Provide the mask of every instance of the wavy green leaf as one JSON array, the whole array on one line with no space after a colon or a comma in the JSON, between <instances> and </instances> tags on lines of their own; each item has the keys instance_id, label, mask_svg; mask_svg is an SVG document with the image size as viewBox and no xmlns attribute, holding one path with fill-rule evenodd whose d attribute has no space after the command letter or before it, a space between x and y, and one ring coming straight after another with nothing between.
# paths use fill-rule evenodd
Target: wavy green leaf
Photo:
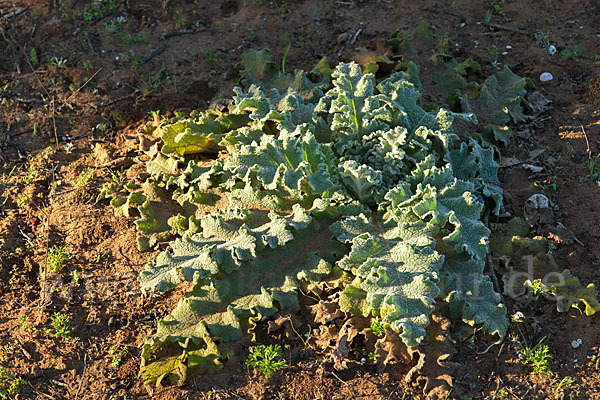
<instances>
[{"instance_id":1,"label":"wavy green leaf","mask_svg":"<svg viewBox=\"0 0 600 400\"><path fill-rule=\"evenodd\" d=\"M444 258L434 251L435 243L432 234L432 228L422 222L408 223L386 228L378 227L362 215L353 217L334 223L331 228L338 239L351 244L351 252L337 263L339 267L353 273L361 281L356 285L366 293L366 300L373 310L377 310L385 323L389 323L392 329L399 331L404 342L409 346L417 345L425 336L425 328L429 322L429 316L434 308L434 299L439 291L437 285L438 273Z\"/></svg>"}]
</instances>

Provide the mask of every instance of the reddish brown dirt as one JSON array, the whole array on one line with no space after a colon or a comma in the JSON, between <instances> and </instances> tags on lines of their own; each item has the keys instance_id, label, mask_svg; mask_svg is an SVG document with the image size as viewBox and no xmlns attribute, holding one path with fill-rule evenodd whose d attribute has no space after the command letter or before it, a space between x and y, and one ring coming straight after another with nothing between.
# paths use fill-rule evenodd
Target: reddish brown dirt
<instances>
[{"instance_id":1,"label":"reddish brown dirt","mask_svg":"<svg viewBox=\"0 0 600 400\"><path fill-rule=\"evenodd\" d=\"M104 183L112 179L106 166L112 160L137 155L127 135L136 132L154 109L166 114L207 108L207 104L228 97L239 76L240 55L251 48L269 47L277 60L289 45L286 68L309 68L323 55L333 63L348 60L359 46L370 46L399 29L414 28L423 19L457 42L456 57L480 60L486 75L494 71L494 59L533 80L542 94L552 101L552 108L521 129L505 154L525 161L532 150L545 149L532 163L544 167L543 173L534 175L519 166L502 169L502 177L507 193L507 209L520 216L526 199L533 193L545 193L557 208L557 217L583 244L557 245L556 260L585 283L600 285L600 189L589 159L600 152L600 35L600 8L595 1L410 1L256 0L195 1L191 0L129 0L109 15L92 15L88 22L80 14L93 2L81 0L0 0L0 161L2 168L0 191L0 365L25 380L20 399L126 399L151 397L137 376L142 336L152 334L157 319L169 313L176 295L142 298L136 275L157 253L139 253L135 246L135 226L130 219L114 217L110 205L93 201ZM483 353L488 344L483 338L460 346L451 399L600 399L600 374L597 359L600 343L600 316L584 317L575 309L560 315L550 302L516 303L507 301L511 312L520 310L528 317L526 331L533 341L545 337L554 357L550 365L556 379L535 375L519 361L516 342L510 340ZM395 363L379 373L373 366L357 366L322 379L313 367L322 355L304 350L298 340L287 343L295 349L291 367L269 380L243 368L229 369L215 376L193 378L186 386L161 388L153 396L159 399L201 398L212 399L421 399L422 389L403 380L410 366ZM54 337L48 329L55 311L68 316L73 323L73 339ZM48 268L47 249L63 245L71 256L58 273L39 274ZM339 34L353 34L362 29L351 49L337 42ZM111 365L115 345L128 350L123 362L116 368ZM121 15L127 19L115 35L104 24ZM561 51L578 45L586 50L576 59L562 57ZM538 44L545 34L559 51L553 56ZM195 33L161 39L161 34L195 28ZM25 330L19 321L24 315L37 326L36 332ZM541 84L539 74L551 71L554 80ZM94 174L86 183L76 179L86 170ZM569 343L580 337L583 345L574 350ZM559 388L559 381L571 376L573 383ZM3 16L23 8L25 12L7 19ZM126 172L127 179L134 179L137 171Z\"/></svg>"}]
</instances>

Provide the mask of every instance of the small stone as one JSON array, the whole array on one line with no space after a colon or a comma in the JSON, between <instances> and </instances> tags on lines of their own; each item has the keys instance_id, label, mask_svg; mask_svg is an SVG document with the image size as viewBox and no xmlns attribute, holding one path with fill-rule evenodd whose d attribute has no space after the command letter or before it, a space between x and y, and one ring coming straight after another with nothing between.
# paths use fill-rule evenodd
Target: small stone
<instances>
[{"instance_id":1,"label":"small stone","mask_svg":"<svg viewBox=\"0 0 600 400\"><path fill-rule=\"evenodd\" d=\"M115 318L112 316L111 316L108 321L108 326L110 327L115 325Z\"/></svg>"},{"instance_id":2,"label":"small stone","mask_svg":"<svg viewBox=\"0 0 600 400\"><path fill-rule=\"evenodd\" d=\"M548 53L551 55L552 55L556 54L557 50L555 46L553 45L549 45L547 49Z\"/></svg>"},{"instance_id":3,"label":"small stone","mask_svg":"<svg viewBox=\"0 0 600 400\"><path fill-rule=\"evenodd\" d=\"M337 38L337 43L340 44L344 44L349 37L349 33L347 32L343 32L345 33L341 33Z\"/></svg>"},{"instance_id":4,"label":"small stone","mask_svg":"<svg viewBox=\"0 0 600 400\"><path fill-rule=\"evenodd\" d=\"M580 339L578 340L573 340L571 343L572 348L577 349L581 344Z\"/></svg>"},{"instance_id":5,"label":"small stone","mask_svg":"<svg viewBox=\"0 0 600 400\"><path fill-rule=\"evenodd\" d=\"M542 82L545 82L553 80L553 76L551 73L547 72L542 72L544 73L540 74L539 80Z\"/></svg>"}]
</instances>

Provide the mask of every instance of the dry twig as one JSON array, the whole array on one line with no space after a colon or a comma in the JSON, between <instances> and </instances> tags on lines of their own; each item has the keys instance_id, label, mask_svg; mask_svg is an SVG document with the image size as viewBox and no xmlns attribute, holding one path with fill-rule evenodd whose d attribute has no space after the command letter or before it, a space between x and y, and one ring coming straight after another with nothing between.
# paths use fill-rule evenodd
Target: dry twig
<instances>
[{"instance_id":1,"label":"dry twig","mask_svg":"<svg viewBox=\"0 0 600 400\"><path fill-rule=\"evenodd\" d=\"M491 28L522 34L529 35L529 37L532 33L526 30L524 30L520 28L507 26L494 23L492 23L484 21L480 21L477 23Z\"/></svg>"},{"instance_id":2,"label":"dry twig","mask_svg":"<svg viewBox=\"0 0 600 400\"><path fill-rule=\"evenodd\" d=\"M156 49L154 49L140 60L140 65L142 65L146 63L156 56L161 54L166 49L167 45L164 45Z\"/></svg>"},{"instance_id":3,"label":"dry twig","mask_svg":"<svg viewBox=\"0 0 600 400\"><path fill-rule=\"evenodd\" d=\"M1 17L7 20L11 18L22 14L26 11L27 11L27 7L21 9L2 15L3 16Z\"/></svg>"}]
</instances>

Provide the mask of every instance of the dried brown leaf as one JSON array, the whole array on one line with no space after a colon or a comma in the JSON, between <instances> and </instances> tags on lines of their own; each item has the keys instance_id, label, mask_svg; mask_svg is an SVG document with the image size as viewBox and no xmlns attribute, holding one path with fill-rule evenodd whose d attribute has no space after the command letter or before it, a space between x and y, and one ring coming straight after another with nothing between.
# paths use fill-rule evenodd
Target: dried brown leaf
<instances>
[{"instance_id":1,"label":"dried brown leaf","mask_svg":"<svg viewBox=\"0 0 600 400\"><path fill-rule=\"evenodd\" d=\"M419 358L417 364L408 373L405 378L407 382L416 382L423 385L423 393L430 399L445 399L452 389L453 383L451 375L456 368L456 364L450 361L450 358L456 354L455 342L450 333L450 321L437 312L432 313L432 320L426 330L426 335L423 342L420 346L410 348L409 351L413 357L418 354Z\"/></svg>"}]
</instances>

